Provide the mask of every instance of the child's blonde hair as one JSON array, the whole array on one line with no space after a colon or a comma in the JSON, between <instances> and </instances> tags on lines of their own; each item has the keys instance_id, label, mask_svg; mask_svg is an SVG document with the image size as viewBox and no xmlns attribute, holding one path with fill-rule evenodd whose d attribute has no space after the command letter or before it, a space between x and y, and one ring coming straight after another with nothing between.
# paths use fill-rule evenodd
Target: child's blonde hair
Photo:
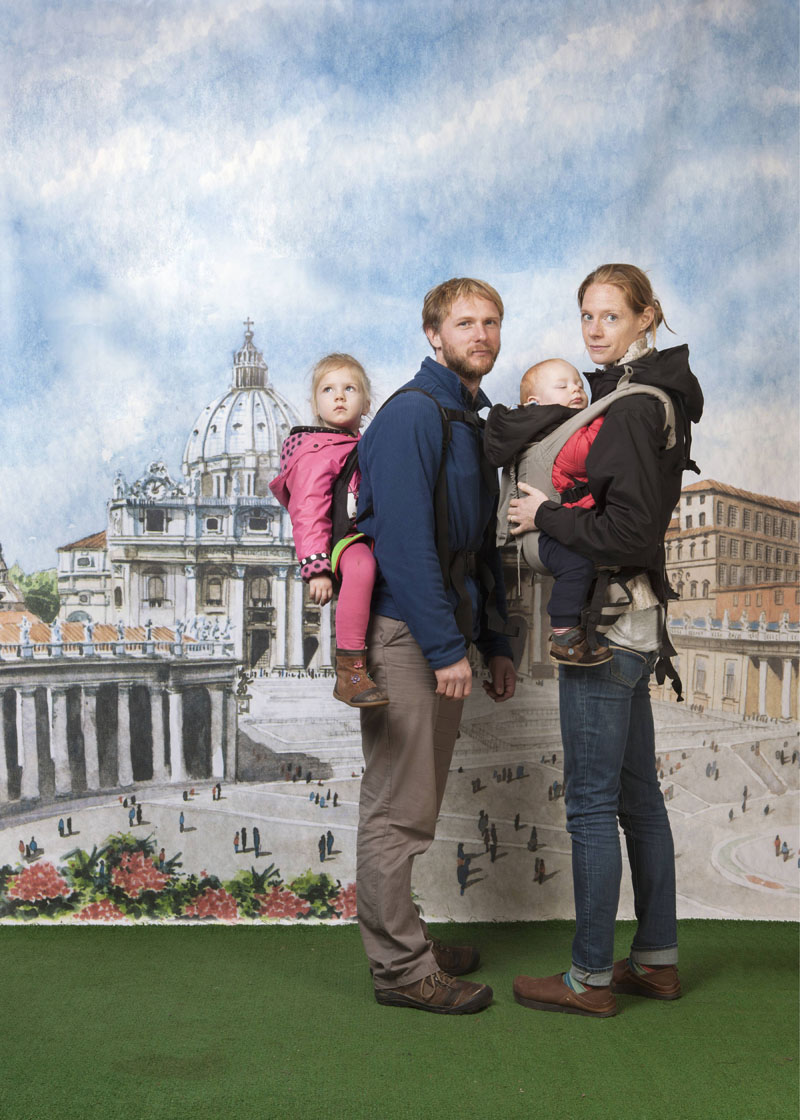
<instances>
[{"instance_id":1,"label":"child's blonde hair","mask_svg":"<svg viewBox=\"0 0 800 1120\"><path fill-rule=\"evenodd\" d=\"M350 369L354 376L354 380L365 397L367 407L363 415L368 415L371 405L371 399L372 393L370 381L361 363L349 354L334 352L319 360L312 369L310 401L314 418L319 425L323 423L317 414L316 407L316 396L320 383L326 375L344 367Z\"/></svg>"}]
</instances>

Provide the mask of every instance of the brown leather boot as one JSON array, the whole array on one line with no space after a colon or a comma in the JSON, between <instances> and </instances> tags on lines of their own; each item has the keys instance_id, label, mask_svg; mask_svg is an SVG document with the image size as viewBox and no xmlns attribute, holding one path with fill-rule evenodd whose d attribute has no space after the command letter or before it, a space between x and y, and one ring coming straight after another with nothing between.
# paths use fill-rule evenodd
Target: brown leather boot
<instances>
[{"instance_id":1,"label":"brown leather boot","mask_svg":"<svg viewBox=\"0 0 800 1120\"><path fill-rule=\"evenodd\" d=\"M357 708L370 708L388 704L388 697L375 685L366 668L365 650L350 650L336 649L336 664L337 678L333 693L334 697L344 703Z\"/></svg>"},{"instance_id":2,"label":"brown leather boot","mask_svg":"<svg viewBox=\"0 0 800 1120\"><path fill-rule=\"evenodd\" d=\"M375 989L375 999L381 1004L389 1006L401 1006L443 1014L467 1014L480 1011L491 1003L493 996L490 986L460 980L440 971L411 984L391 989Z\"/></svg>"},{"instance_id":3,"label":"brown leather boot","mask_svg":"<svg viewBox=\"0 0 800 1120\"><path fill-rule=\"evenodd\" d=\"M583 667L593 667L604 663L612 659L612 652L608 646L597 646L594 650L590 647L584 629L577 627L562 635L551 635L550 659L558 664L571 665Z\"/></svg>"},{"instance_id":4,"label":"brown leather boot","mask_svg":"<svg viewBox=\"0 0 800 1120\"><path fill-rule=\"evenodd\" d=\"M476 947L448 945L432 937L432 950L440 970L451 976L459 976L473 971L480 965L480 954Z\"/></svg>"}]
</instances>

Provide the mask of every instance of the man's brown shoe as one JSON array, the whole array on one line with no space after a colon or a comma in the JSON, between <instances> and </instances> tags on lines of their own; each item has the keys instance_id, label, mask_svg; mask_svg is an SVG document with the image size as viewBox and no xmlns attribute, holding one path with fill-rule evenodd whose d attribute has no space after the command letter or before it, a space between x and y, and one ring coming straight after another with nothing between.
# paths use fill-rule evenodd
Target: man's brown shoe
<instances>
[{"instance_id":1,"label":"man's brown shoe","mask_svg":"<svg viewBox=\"0 0 800 1120\"><path fill-rule=\"evenodd\" d=\"M493 996L492 988L485 985L460 980L439 971L411 984L391 989L375 989L375 999L382 1005L408 1007L443 1014L465 1014L480 1011L491 1003Z\"/></svg>"},{"instance_id":2,"label":"man's brown shoe","mask_svg":"<svg viewBox=\"0 0 800 1120\"><path fill-rule=\"evenodd\" d=\"M451 976L459 976L474 971L480 963L480 955L479 950L472 946L457 946L445 944L432 938L432 948L437 964L441 970Z\"/></svg>"},{"instance_id":3,"label":"man's brown shoe","mask_svg":"<svg viewBox=\"0 0 800 1120\"><path fill-rule=\"evenodd\" d=\"M536 978L525 976L517 976L512 987L515 1000L523 1006L540 1010L576 1014L594 1017L608 1017L616 1015L617 1011L616 1001L610 987L590 987L583 993L573 991L564 981L564 973L546 978Z\"/></svg>"},{"instance_id":4,"label":"man's brown shoe","mask_svg":"<svg viewBox=\"0 0 800 1120\"><path fill-rule=\"evenodd\" d=\"M628 959L614 962L612 981L612 991L616 993L636 995L659 1000L674 1000L680 998L682 993L677 967L673 965L658 967L643 975L638 975L631 968Z\"/></svg>"}]
</instances>

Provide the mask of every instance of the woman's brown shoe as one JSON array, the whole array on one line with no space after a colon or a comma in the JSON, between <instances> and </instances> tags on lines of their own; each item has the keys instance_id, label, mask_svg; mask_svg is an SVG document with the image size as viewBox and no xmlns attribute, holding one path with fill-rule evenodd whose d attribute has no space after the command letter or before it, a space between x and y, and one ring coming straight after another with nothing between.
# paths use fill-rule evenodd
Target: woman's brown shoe
<instances>
[{"instance_id":1,"label":"woman's brown shoe","mask_svg":"<svg viewBox=\"0 0 800 1120\"><path fill-rule=\"evenodd\" d=\"M616 993L637 995L658 1000L674 1000L681 997L682 991L676 965L656 967L642 975L635 973L627 960L621 960L614 963L612 981L612 991Z\"/></svg>"},{"instance_id":2,"label":"woman's brown shoe","mask_svg":"<svg viewBox=\"0 0 800 1120\"><path fill-rule=\"evenodd\" d=\"M608 1017L616 1015L617 1007L615 998L610 987L589 987L583 992L576 992L564 982L564 973L545 978L536 978L525 976L519 976L514 980L513 989L514 1000L524 1006L533 1009L582 1015L592 1017Z\"/></svg>"},{"instance_id":3,"label":"woman's brown shoe","mask_svg":"<svg viewBox=\"0 0 800 1120\"><path fill-rule=\"evenodd\" d=\"M589 644L585 631L581 628L577 628L563 635L552 635L550 641L550 659L557 664L585 667L594 667L610 661L613 655L609 647L605 646L596 646L593 650Z\"/></svg>"}]
</instances>

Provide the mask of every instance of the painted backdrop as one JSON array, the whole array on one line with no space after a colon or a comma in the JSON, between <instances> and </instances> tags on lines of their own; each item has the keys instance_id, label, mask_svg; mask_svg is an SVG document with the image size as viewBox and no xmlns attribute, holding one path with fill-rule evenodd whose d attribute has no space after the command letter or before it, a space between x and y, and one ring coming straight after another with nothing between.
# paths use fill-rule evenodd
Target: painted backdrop
<instances>
[{"instance_id":1,"label":"painted backdrop","mask_svg":"<svg viewBox=\"0 0 800 1120\"><path fill-rule=\"evenodd\" d=\"M219 393L229 351L240 343L242 321L251 316L275 386L303 413L310 365L329 350L347 350L364 361L380 401L415 371L427 350L419 325L423 293L448 275L477 275L496 285L506 303L502 354L484 386L493 400L514 401L520 373L535 360L557 354L585 369L575 302L579 280L603 260L631 260L649 271L677 341L688 341L708 406L693 449L705 478L784 500L798 498L797 389L797 7L786 0L707 0L504 3L274 0L190 0L175 6L123 0L12 0L3 11L2 316L3 399L0 531L5 557L29 572L54 566L56 547L102 530L116 472L135 479L153 459L166 462L175 478L192 417ZM359 761L356 725L319 681L255 681L244 729L280 753L303 751L315 764L265 782L165 791L139 791L142 822L117 797L0 820L4 896L29 914L75 912L113 881L129 902L88 916L349 917ZM553 684L530 679L498 728L477 699L465 721L437 844L421 866L418 893L427 913L445 917L550 917L570 910ZM757 796L762 814L772 787L754 783L746 752L775 758L797 729L757 731L663 705L657 711L665 766L697 769L672 813L677 835L683 914L785 916L796 914L796 862L724 830L728 806ZM782 796L780 828L796 848L797 782ZM494 854L478 824L485 816L502 823ZM708 797L709 770L721 749L730 763ZM39 832L39 857L23 865L17 847ZM458 876L457 844L470 856L471 874ZM264 842L256 853L251 828L261 820Z\"/></svg>"}]
</instances>

